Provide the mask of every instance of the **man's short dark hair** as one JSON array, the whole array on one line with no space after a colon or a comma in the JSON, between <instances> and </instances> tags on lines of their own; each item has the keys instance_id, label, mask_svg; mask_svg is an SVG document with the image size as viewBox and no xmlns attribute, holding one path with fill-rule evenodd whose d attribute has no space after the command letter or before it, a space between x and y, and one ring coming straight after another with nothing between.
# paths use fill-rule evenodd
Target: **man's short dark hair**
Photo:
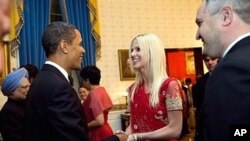
<instances>
[{"instance_id":1,"label":"man's short dark hair","mask_svg":"<svg viewBox=\"0 0 250 141\"><path fill-rule=\"evenodd\" d=\"M30 78L35 78L39 71L39 70L35 65L29 64L25 64L27 65L21 65L20 68L23 67L28 71L29 77Z\"/></svg>"},{"instance_id":2,"label":"man's short dark hair","mask_svg":"<svg viewBox=\"0 0 250 141\"><path fill-rule=\"evenodd\" d=\"M46 56L47 57L48 57L53 54L55 54L56 51L61 41L64 40L69 44L72 44L73 39L76 37L76 32L75 34L76 27L70 24L63 22L54 22L47 26L43 33L42 38L42 43Z\"/></svg>"}]
</instances>

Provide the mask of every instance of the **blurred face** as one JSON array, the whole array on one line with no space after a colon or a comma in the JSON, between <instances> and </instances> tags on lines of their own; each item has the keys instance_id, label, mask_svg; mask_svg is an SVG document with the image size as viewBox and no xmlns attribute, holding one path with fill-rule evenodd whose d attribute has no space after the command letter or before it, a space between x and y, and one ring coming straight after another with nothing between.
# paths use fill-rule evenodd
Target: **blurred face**
<instances>
[{"instance_id":1,"label":"blurred face","mask_svg":"<svg viewBox=\"0 0 250 141\"><path fill-rule=\"evenodd\" d=\"M69 52L71 64L70 68L73 70L77 70L81 69L81 63L83 58L83 54L85 51L83 47L82 46L82 38L80 32L77 30L75 30L76 36L72 43L73 44L68 46L70 46L69 49L70 51Z\"/></svg>"},{"instance_id":2,"label":"blurred face","mask_svg":"<svg viewBox=\"0 0 250 141\"><path fill-rule=\"evenodd\" d=\"M27 78L23 78L23 79L20 85L13 93L13 97L18 100L25 100L27 95L27 93L30 87L30 83L28 79Z\"/></svg>"},{"instance_id":3,"label":"blurred face","mask_svg":"<svg viewBox=\"0 0 250 141\"><path fill-rule=\"evenodd\" d=\"M145 68L146 64L146 60L145 57L144 57L140 47L139 48L139 44L137 40L135 39L132 44L131 50L131 54L132 64L133 68L138 70L141 69Z\"/></svg>"},{"instance_id":4,"label":"blurred face","mask_svg":"<svg viewBox=\"0 0 250 141\"><path fill-rule=\"evenodd\" d=\"M0 37L1 37L5 34L9 32L10 28L10 14L9 16L10 12L10 0L0 0Z\"/></svg>"},{"instance_id":5,"label":"blurred face","mask_svg":"<svg viewBox=\"0 0 250 141\"><path fill-rule=\"evenodd\" d=\"M219 58L212 58L208 56L206 56L204 60L206 66L209 71L209 72L213 71L216 65L217 65L218 59Z\"/></svg>"},{"instance_id":6,"label":"blurred face","mask_svg":"<svg viewBox=\"0 0 250 141\"><path fill-rule=\"evenodd\" d=\"M10 12L10 0L0 0L0 7L1 11L4 11L2 12L8 16L9 16Z\"/></svg>"},{"instance_id":7,"label":"blurred face","mask_svg":"<svg viewBox=\"0 0 250 141\"><path fill-rule=\"evenodd\" d=\"M196 35L196 39L199 40L201 40L203 43L204 49L208 54L208 55L213 57L217 57L221 56L221 46L219 34L219 31L216 24L218 23L218 14L210 15L206 9L205 10L205 5L206 1L203 1L197 12L196 19L196 23L198 27Z\"/></svg>"},{"instance_id":8,"label":"blurred face","mask_svg":"<svg viewBox=\"0 0 250 141\"><path fill-rule=\"evenodd\" d=\"M86 89L87 88L81 87L79 89L79 96L81 100L85 101L89 93L90 92Z\"/></svg>"}]
</instances>

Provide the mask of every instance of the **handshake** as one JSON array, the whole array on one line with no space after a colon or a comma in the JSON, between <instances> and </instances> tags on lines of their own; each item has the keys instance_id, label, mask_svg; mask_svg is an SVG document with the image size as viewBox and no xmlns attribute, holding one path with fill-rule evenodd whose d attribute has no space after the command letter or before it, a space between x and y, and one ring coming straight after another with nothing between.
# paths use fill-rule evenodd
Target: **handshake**
<instances>
[{"instance_id":1,"label":"handshake","mask_svg":"<svg viewBox=\"0 0 250 141\"><path fill-rule=\"evenodd\" d=\"M106 140L104 141L138 141L143 139L142 134L140 133L132 134L128 134L121 130L117 130L114 135L110 137Z\"/></svg>"},{"instance_id":2,"label":"handshake","mask_svg":"<svg viewBox=\"0 0 250 141\"><path fill-rule=\"evenodd\" d=\"M119 139L119 141L127 141L128 137L128 133L127 135L124 131L120 130L117 130L115 133L115 134Z\"/></svg>"}]
</instances>

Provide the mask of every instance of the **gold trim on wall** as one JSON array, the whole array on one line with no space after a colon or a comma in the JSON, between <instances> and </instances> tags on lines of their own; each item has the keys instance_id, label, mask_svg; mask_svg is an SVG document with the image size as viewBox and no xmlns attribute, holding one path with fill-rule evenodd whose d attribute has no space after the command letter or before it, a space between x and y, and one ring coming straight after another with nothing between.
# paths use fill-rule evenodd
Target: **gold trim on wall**
<instances>
[{"instance_id":1,"label":"gold trim on wall","mask_svg":"<svg viewBox=\"0 0 250 141\"><path fill-rule=\"evenodd\" d=\"M2 69L0 72L0 85L2 85L2 83L5 78L10 71L10 50L9 46L8 48L9 44L5 42L6 43L1 43L0 41L0 54L1 60L0 58L1 63L0 64L2 66L0 66Z\"/></svg>"}]
</instances>

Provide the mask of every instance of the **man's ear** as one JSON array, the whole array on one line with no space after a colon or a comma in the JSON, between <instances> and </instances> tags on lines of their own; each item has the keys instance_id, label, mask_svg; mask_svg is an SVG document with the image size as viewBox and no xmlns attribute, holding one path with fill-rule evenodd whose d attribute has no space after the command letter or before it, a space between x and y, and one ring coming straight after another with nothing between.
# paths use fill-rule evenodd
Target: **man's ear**
<instances>
[{"instance_id":1,"label":"man's ear","mask_svg":"<svg viewBox=\"0 0 250 141\"><path fill-rule=\"evenodd\" d=\"M68 53L68 45L66 41L64 40L61 41L59 46L62 52L66 54Z\"/></svg>"},{"instance_id":2,"label":"man's ear","mask_svg":"<svg viewBox=\"0 0 250 141\"><path fill-rule=\"evenodd\" d=\"M224 6L221 11L222 19L222 24L223 26L227 26L231 24L233 20L234 16L233 8L232 7L228 5L229 6Z\"/></svg>"}]
</instances>

